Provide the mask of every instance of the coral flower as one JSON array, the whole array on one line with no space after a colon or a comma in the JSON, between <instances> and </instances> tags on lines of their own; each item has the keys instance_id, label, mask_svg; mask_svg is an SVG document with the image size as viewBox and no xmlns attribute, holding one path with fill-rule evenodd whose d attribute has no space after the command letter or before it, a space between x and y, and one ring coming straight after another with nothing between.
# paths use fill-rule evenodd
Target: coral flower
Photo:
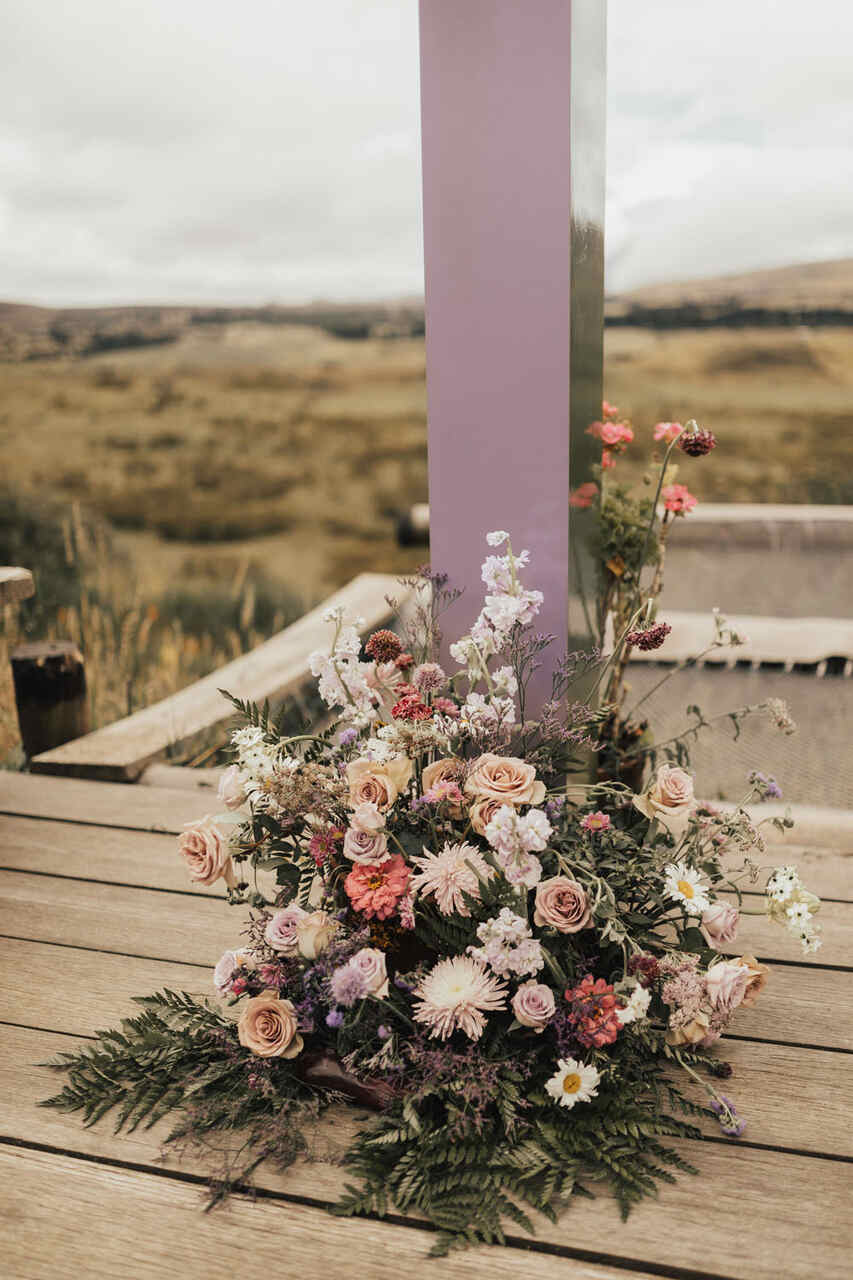
<instances>
[{"instance_id":1,"label":"coral flower","mask_svg":"<svg viewBox=\"0 0 853 1280\"><path fill-rule=\"evenodd\" d=\"M689 491L686 485L678 484L673 484L663 488L661 494L666 510L674 513L683 515L689 512L696 506L697 500Z\"/></svg>"},{"instance_id":2,"label":"coral flower","mask_svg":"<svg viewBox=\"0 0 853 1280\"><path fill-rule=\"evenodd\" d=\"M595 499L598 493L598 486L593 482L586 482L573 491L570 496L569 505L574 508L585 509L591 506Z\"/></svg>"},{"instance_id":3,"label":"coral flower","mask_svg":"<svg viewBox=\"0 0 853 1280\"><path fill-rule=\"evenodd\" d=\"M422 979L414 992L418 999L414 1012L414 1019L428 1026L430 1036L446 1040L458 1027L472 1040L479 1039L486 1025L485 1013L506 1008L507 987L476 960L462 956L443 959Z\"/></svg>"},{"instance_id":4,"label":"coral flower","mask_svg":"<svg viewBox=\"0 0 853 1280\"><path fill-rule=\"evenodd\" d=\"M622 1005L616 995L613 987L600 978L596 979L588 974L577 986L566 991L564 996L570 1005L569 1018L578 1041L588 1047L601 1047L616 1040L622 1025L618 1016Z\"/></svg>"},{"instance_id":5,"label":"coral flower","mask_svg":"<svg viewBox=\"0 0 853 1280\"><path fill-rule=\"evenodd\" d=\"M394 911L398 902L406 893L411 872L400 855L395 855L377 864L356 865L346 878L345 889L355 910L362 912L367 919L387 919Z\"/></svg>"}]
</instances>

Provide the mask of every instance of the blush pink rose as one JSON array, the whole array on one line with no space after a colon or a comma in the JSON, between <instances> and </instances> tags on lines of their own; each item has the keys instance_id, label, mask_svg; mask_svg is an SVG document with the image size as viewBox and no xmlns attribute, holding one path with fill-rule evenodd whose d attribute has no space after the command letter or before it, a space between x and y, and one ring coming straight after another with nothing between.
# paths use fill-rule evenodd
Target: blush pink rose
<instances>
[{"instance_id":1,"label":"blush pink rose","mask_svg":"<svg viewBox=\"0 0 853 1280\"><path fill-rule=\"evenodd\" d=\"M540 1035L555 1013L556 1006L553 992L547 985L531 981L519 987L511 1002L514 1015L520 1024L531 1028Z\"/></svg>"},{"instance_id":2,"label":"blush pink rose","mask_svg":"<svg viewBox=\"0 0 853 1280\"><path fill-rule=\"evenodd\" d=\"M658 769L655 780L649 790L642 795L634 797L634 806L647 817L658 821L676 836L682 835L694 806L694 788L692 776L680 768L663 763Z\"/></svg>"},{"instance_id":3,"label":"blush pink rose","mask_svg":"<svg viewBox=\"0 0 853 1280\"><path fill-rule=\"evenodd\" d=\"M290 1000L280 999L277 991L269 990L247 1001L238 1022L238 1037L240 1044L257 1056L291 1058L297 1056L303 1047L303 1038L298 1034L297 1013Z\"/></svg>"},{"instance_id":4,"label":"blush pink rose","mask_svg":"<svg viewBox=\"0 0 853 1280\"><path fill-rule=\"evenodd\" d=\"M720 961L711 966L706 975L706 987L714 1009L727 1016L731 1015L742 1003L749 981L749 972L744 966L728 961Z\"/></svg>"},{"instance_id":5,"label":"blush pink rose","mask_svg":"<svg viewBox=\"0 0 853 1280\"><path fill-rule=\"evenodd\" d=\"M235 765L231 765L223 774L220 780L218 788L218 799L224 804L227 809L232 811L241 807L246 802L246 796L239 769Z\"/></svg>"},{"instance_id":6,"label":"blush pink rose","mask_svg":"<svg viewBox=\"0 0 853 1280\"><path fill-rule=\"evenodd\" d=\"M516 806L529 804L534 805L540 804L545 798L546 790L544 783L536 779L535 768L521 759L513 757L500 757L491 753L484 753L476 762L465 784L465 793L476 800L495 800L501 803Z\"/></svg>"},{"instance_id":7,"label":"blush pink rose","mask_svg":"<svg viewBox=\"0 0 853 1280\"><path fill-rule=\"evenodd\" d=\"M539 926L548 925L564 933L576 933L588 927L591 920L591 914L587 898L582 886L567 877L557 876L540 882L536 890L534 917L534 923Z\"/></svg>"},{"instance_id":8,"label":"blush pink rose","mask_svg":"<svg viewBox=\"0 0 853 1280\"><path fill-rule=\"evenodd\" d=\"M367 992L381 998L387 997L389 989L385 955L381 950L374 948L363 948L352 957L348 965L359 973L365 981Z\"/></svg>"},{"instance_id":9,"label":"blush pink rose","mask_svg":"<svg viewBox=\"0 0 853 1280\"><path fill-rule=\"evenodd\" d=\"M365 802L358 805L351 816L351 826L367 832L374 833L383 830L385 826L385 817L374 803Z\"/></svg>"},{"instance_id":10,"label":"blush pink rose","mask_svg":"<svg viewBox=\"0 0 853 1280\"><path fill-rule=\"evenodd\" d=\"M476 801L469 810L470 821L474 831L481 836L485 836L486 829L499 810L504 807L504 802L493 799L482 799Z\"/></svg>"},{"instance_id":11,"label":"blush pink rose","mask_svg":"<svg viewBox=\"0 0 853 1280\"><path fill-rule=\"evenodd\" d=\"M229 888L233 888L236 882L226 836L215 826L209 815L199 821L185 825L179 839L179 851L185 860L190 880L208 887L223 877Z\"/></svg>"},{"instance_id":12,"label":"blush pink rose","mask_svg":"<svg viewBox=\"0 0 853 1280\"><path fill-rule=\"evenodd\" d=\"M424 794L428 793L440 783L452 783L461 784L461 778L464 767L461 761L451 757L438 759L424 768L422 778L422 790ZM451 802L447 811L451 817L458 818L463 817L463 810L461 805L455 798L451 791L447 796Z\"/></svg>"},{"instance_id":13,"label":"blush pink rose","mask_svg":"<svg viewBox=\"0 0 853 1280\"><path fill-rule=\"evenodd\" d=\"M297 904L293 903L275 913L268 922L264 934L265 940L272 949L280 953L292 956L298 954L298 923L307 916L307 912Z\"/></svg>"},{"instance_id":14,"label":"blush pink rose","mask_svg":"<svg viewBox=\"0 0 853 1280\"><path fill-rule=\"evenodd\" d=\"M718 950L734 941L737 933L739 922L739 913L736 907L729 903L715 902L701 915L700 929L708 945Z\"/></svg>"},{"instance_id":15,"label":"blush pink rose","mask_svg":"<svg viewBox=\"0 0 853 1280\"><path fill-rule=\"evenodd\" d=\"M346 832L343 845L343 854L354 863L371 864L383 861L387 854L387 838L383 831L371 831L352 826Z\"/></svg>"}]
</instances>

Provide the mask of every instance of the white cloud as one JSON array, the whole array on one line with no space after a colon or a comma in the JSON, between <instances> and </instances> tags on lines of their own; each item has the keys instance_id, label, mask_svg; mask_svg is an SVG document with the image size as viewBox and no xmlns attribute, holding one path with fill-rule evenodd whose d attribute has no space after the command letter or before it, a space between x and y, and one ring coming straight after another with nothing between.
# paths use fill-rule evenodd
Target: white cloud
<instances>
[{"instance_id":1,"label":"white cloud","mask_svg":"<svg viewBox=\"0 0 853 1280\"><path fill-rule=\"evenodd\" d=\"M242 0L76 0L5 0L0 58L0 297L59 303L173 300L243 302L406 295L422 288L416 0ZM853 11L836 0L811 0L804 23L802 0L718 0L712 8L671 0L610 0L607 275L610 287L853 253L853 190L849 178L853 107L849 55Z\"/></svg>"}]
</instances>

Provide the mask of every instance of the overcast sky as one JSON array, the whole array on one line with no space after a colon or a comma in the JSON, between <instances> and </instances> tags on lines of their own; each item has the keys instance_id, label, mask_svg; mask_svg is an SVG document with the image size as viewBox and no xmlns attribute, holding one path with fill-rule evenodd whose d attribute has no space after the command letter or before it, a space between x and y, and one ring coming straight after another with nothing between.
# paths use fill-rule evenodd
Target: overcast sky
<instances>
[{"instance_id":1,"label":"overcast sky","mask_svg":"<svg viewBox=\"0 0 853 1280\"><path fill-rule=\"evenodd\" d=\"M0 298L58 304L152 301L266 302L420 294L422 283L420 220L416 0L49 0L2 0L0 7ZM608 288L853 255L853 8L843 0L717 0L713 6L679 0L609 0L607 248Z\"/></svg>"}]
</instances>

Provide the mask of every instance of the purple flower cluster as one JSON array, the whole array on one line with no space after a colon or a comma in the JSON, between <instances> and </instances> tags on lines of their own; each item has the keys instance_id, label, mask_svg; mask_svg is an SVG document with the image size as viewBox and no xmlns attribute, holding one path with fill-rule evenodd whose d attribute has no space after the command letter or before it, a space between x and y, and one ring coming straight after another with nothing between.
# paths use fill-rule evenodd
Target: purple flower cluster
<instances>
[{"instance_id":1,"label":"purple flower cluster","mask_svg":"<svg viewBox=\"0 0 853 1280\"><path fill-rule=\"evenodd\" d=\"M710 1102L710 1108L717 1117L721 1130L726 1136L735 1137L740 1137L746 1129L746 1120L739 1116L733 1102L724 1095L719 1095Z\"/></svg>"}]
</instances>

